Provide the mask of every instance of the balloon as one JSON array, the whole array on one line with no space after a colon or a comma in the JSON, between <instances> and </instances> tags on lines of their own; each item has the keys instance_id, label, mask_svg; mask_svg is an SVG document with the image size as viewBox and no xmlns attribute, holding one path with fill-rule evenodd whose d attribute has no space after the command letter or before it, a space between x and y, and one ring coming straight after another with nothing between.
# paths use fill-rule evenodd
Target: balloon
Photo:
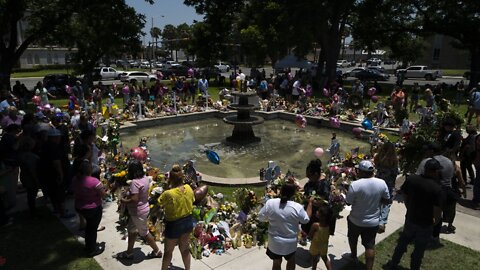
<instances>
[{"instance_id":1,"label":"balloon","mask_svg":"<svg viewBox=\"0 0 480 270\"><path fill-rule=\"evenodd\" d=\"M236 77L236 81L241 81L241 79L239 75L237 76Z\"/></svg>"},{"instance_id":2,"label":"balloon","mask_svg":"<svg viewBox=\"0 0 480 270\"><path fill-rule=\"evenodd\" d=\"M379 99L378 96L374 96L376 95L372 96L371 97L372 102L377 103Z\"/></svg>"},{"instance_id":3,"label":"balloon","mask_svg":"<svg viewBox=\"0 0 480 270\"><path fill-rule=\"evenodd\" d=\"M147 157L147 153L143 148L139 147L135 147L130 150L130 156L135 159L142 162L146 161Z\"/></svg>"},{"instance_id":4,"label":"balloon","mask_svg":"<svg viewBox=\"0 0 480 270\"><path fill-rule=\"evenodd\" d=\"M373 129L373 123L367 118L365 118L362 122L361 124L364 129L369 130Z\"/></svg>"},{"instance_id":5,"label":"balloon","mask_svg":"<svg viewBox=\"0 0 480 270\"><path fill-rule=\"evenodd\" d=\"M219 155L215 152L211 150L206 150L205 152L209 161L213 163L218 165L220 163L220 159Z\"/></svg>"},{"instance_id":6,"label":"balloon","mask_svg":"<svg viewBox=\"0 0 480 270\"><path fill-rule=\"evenodd\" d=\"M49 104L45 104L43 107L44 110L51 110L52 108L53 107Z\"/></svg>"},{"instance_id":7,"label":"balloon","mask_svg":"<svg viewBox=\"0 0 480 270\"><path fill-rule=\"evenodd\" d=\"M189 68L187 72L189 76L193 76L194 74L194 70L191 68Z\"/></svg>"},{"instance_id":8,"label":"balloon","mask_svg":"<svg viewBox=\"0 0 480 270\"><path fill-rule=\"evenodd\" d=\"M41 97L37 95L35 95L32 99L32 103L37 106L41 104Z\"/></svg>"},{"instance_id":9,"label":"balloon","mask_svg":"<svg viewBox=\"0 0 480 270\"><path fill-rule=\"evenodd\" d=\"M328 89L324 88L323 91L323 95L328 97L329 95L330 97L330 91Z\"/></svg>"},{"instance_id":10,"label":"balloon","mask_svg":"<svg viewBox=\"0 0 480 270\"><path fill-rule=\"evenodd\" d=\"M246 76L244 73L240 73L239 77L240 75L240 80L243 81L245 80Z\"/></svg>"},{"instance_id":11,"label":"balloon","mask_svg":"<svg viewBox=\"0 0 480 270\"><path fill-rule=\"evenodd\" d=\"M196 203L200 202L201 201L205 198L208 193L208 186L206 185L199 187L194 190L195 202Z\"/></svg>"},{"instance_id":12,"label":"balloon","mask_svg":"<svg viewBox=\"0 0 480 270\"><path fill-rule=\"evenodd\" d=\"M319 158L322 156L323 156L324 152L324 149L320 147L317 147L314 151L315 156Z\"/></svg>"},{"instance_id":13,"label":"balloon","mask_svg":"<svg viewBox=\"0 0 480 270\"><path fill-rule=\"evenodd\" d=\"M369 88L367 93L369 96L373 96L376 92L376 88L372 87L370 89Z\"/></svg>"},{"instance_id":14,"label":"balloon","mask_svg":"<svg viewBox=\"0 0 480 270\"><path fill-rule=\"evenodd\" d=\"M65 87L66 93L71 94L72 92L72 90L70 86L69 85L65 85Z\"/></svg>"},{"instance_id":15,"label":"balloon","mask_svg":"<svg viewBox=\"0 0 480 270\"><path fill-rule=\"evenodd\" d=\"M339 168L336 166L330 166L329 169L330 172L333 173L338 173L339 172Z\"/></svg>"},{"instance_id":16,"label":"balloon","mask_svg":"<svg viewBox=\"0 0 480 270\"><path fill-rule=\"evenodd\" d=\"M340 120L336 117L331 117L330 120L330 125L335 128L339 128L340 126Z\"/></svg>"},{"instance_id":17,"label":"balloon","mask_svg":"<svg viewBox=\"0 0 480 270\"><path fill-rule=\"evenodd\" d=\"M296 123L297 127L302 128L302 129L306 127L307 120L306 119L303 115L297 114L295 118L295 125Z\"/></svg>"},{"instance_id":18,"label":"balloon","mask_svg":"<svg viewBox=\"0 0 480 270\"><path fill-rule=\"evenodd\" d=\"M334 94L332 98L334 102L338 102L339 100L339 96L336 94Z\"/></svg>"},{"instance_id":19,"label":"balloon","mask_svg":"<svg viewBox=\"0 0 480 270\"><path fill-rule=\"evenodd\" d=\"M355 137L360 137L362 132L361 128L357 127L356 127L352 129L352 133L353 133Z\"/></svg>"}]
</instances>

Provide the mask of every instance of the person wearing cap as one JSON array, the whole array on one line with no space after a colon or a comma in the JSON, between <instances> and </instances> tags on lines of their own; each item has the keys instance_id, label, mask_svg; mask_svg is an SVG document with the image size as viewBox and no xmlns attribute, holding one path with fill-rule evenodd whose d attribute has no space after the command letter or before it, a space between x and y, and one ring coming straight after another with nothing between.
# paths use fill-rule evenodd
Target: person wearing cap
<instances>
[{"instance_id":1,"label":"person wearing cap","mask_svg":"<svg viewBox=\"0 0 480 270\"><path fill-rule=\"evenodd\" d=\"M414 249L411 255L410 269L415 270L420 269L425 250L427 247L432 234L434 224L441 223L441 206L444 199L441 187L435 180L439 178L442 168L440 162L434 158L429 158L425 163L422 175L408 175L401 189L407 211L403 230L399 238L391 260L387 265L389 269L395 269L398 265L410 242L414 244Z\"/></svg>"},{"instance_id":2,"label":"person wearing cap","mask_svg":"<svg viewBox=\"0 0 480 270\"><path fill-rule=\"evenodd\" d=\"M375 253L375 238L378 231L380 219L380 205L392 203L387 185L384 180L374 177L374 166L372 162L368 160L362 160L357 167L358 180L352 182L346 196L346 202L353 207L347 219L348 227L348 239L351 253L342 254L342 257L349 260L357 261L357 244L359 236L361 236L361 242L365 249L366 266L367 270L373 269Z\"/></svg>"},{"instance_id":3,"label":"person wearing cap","mask_svg":"<svg viewBox=\"0 0 480 270\"><path fill-rule=\"evenodd\" d=\"M427 145L425 150L426 158L421 161L417 169L416 174L419 175L423 175L426 162L432 157L436 159L440 164L442 168L438 178L436 179L442 188L443 193L444 191L444 196L449 195L448 200L444 200L444 205L442 205L444 212L444 218L449 221L448 232L450 233L454 233L456 228L452 224L453 222L455 211L452 210L456 204L456 200L454 200L452 190L452 180L455 175L455 168L454 161L450 158L443 154L441 144L437 142L434 142ZM437 245L439 244L439 237L442 226L441 222L434 226L432 238L432 244Z\"/></svg>"}]
</instances>

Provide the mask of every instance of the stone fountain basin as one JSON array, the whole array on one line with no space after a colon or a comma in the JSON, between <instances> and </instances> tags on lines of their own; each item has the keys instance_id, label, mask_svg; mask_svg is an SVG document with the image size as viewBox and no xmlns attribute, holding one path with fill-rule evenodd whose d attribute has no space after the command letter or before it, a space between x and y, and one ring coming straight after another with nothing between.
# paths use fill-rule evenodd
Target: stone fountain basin
<instances>
[{"instance_id":1,"label":"stone fountain basin","mask_svg":"<svg viewBox=\"0 0 480 270\"><path fill-rule=\"evenodd\" d=\"M261 117L255 116L251 116L247 119L238 119L236 115L232 115L234 116L230 116L223 118L223 120L224 122L230 124L245 124L256 125L260 124L264 122L264 119Z\"/></svg>"}]
</instances>

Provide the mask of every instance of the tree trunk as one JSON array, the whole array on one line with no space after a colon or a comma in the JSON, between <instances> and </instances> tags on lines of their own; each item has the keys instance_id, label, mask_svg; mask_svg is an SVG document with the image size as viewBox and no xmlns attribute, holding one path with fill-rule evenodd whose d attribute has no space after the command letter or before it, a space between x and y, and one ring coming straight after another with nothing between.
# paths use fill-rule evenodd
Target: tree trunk
<instances>
[{"instance_id":1,"label":"tree trunk","mask_svg":"<svg viewBox=\"0 0 480 270\"><path fill-rule=\"evenodd\" d=\"M475 45L470 48L471 57L470 72L470 76L469 89L471 89L476 86L479 81L480 83L480 44Z\"/></svg>"},{"instance_id":2,"label":"tree trunk","mask_svg":"<svg viewBox=\"0 0 480 270\"><path fill-rule=\"evenodd\" d=\"M1 62L0 60L0 94L10 90L11 88L10 82L11 76L12 68L7 65L4 65L2 60Z\"/></svg>"}]
</instances>

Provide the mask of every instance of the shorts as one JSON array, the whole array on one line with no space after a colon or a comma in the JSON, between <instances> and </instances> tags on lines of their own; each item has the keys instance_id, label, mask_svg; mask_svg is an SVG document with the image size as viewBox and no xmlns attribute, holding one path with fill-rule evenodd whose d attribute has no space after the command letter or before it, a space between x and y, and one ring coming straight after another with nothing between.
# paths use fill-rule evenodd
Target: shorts
<instances>
[{"instance_id":1,"label":"shorts","mask_svg":"<svg viewBox=\"0 0 480 270\"><path fill-rule=\"evenodd\" d=\"M180 218L176 220L172 221L166 221L165 224L165 237L171 239L176 239L180 238L180 236L193 230L193 219L192 215L188 215L188 216Z\"/></svg>"},{"instance_id":2,"label":"shorts","mask_svg":"<svg viewBox=\"0 0 480 270\"><path fill-rule=\"evenodd\" d=\"M348 233L347 235L349 240L357 241L359 236L361 236L361 242L365 249L373 249L375 245L375 241L376 235L378 231L379 226L368 227L364 227L358 226L351 222L349 218L347 218L348 224Z\"/></svg>"},{"instance_id":3,"label":"shorts","mask_svg":"<svg viewBox=\"0 0 480 270\"><path fill-rule=\"evenodd\" d=\"M268 247L266 253L269 258L273 260L277 260L282 258L282 257L286 259L287 261L291 259L292 256L295 256L295 251L289 254L285 255L280 255L273 253Z\"/></svg>"},{"instance_id":4,"label":"shorts","mask_svg":"<svg viewBox=\"0 0 480 270\"><path fill-rule=\"evenodd\" d=\"M143 237L147 236L149 232L147 224L147 218L149 213L147 211L147 213L140 215L135 216L131 215L129 218L129 222L127 226L127 228L128 232L132 232L137 231L139 235L139 236Z\"/></svg>"}]
</instances>

